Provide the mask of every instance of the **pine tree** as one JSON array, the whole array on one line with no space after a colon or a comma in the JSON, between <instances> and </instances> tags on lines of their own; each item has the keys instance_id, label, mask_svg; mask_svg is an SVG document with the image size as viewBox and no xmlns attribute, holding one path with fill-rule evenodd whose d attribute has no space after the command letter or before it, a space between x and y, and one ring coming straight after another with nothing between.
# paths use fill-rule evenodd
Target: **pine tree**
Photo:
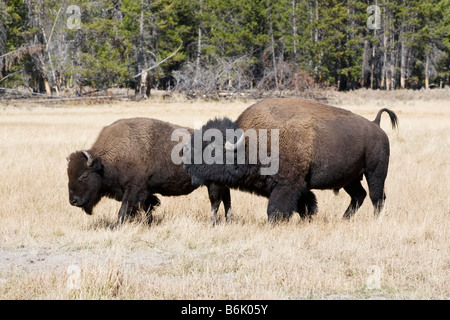
<instances>
[{"instance_id":1,"label":"pine tree","mask_svg":"<svg viewBox=\"0 0 450 320\"><path fill-rule=\"evenodd\" d=\"M35 92L57 94L65 88L74 89L81 95L83 86L94 86L98 89L119 86L134 88L139 96L145 96L166 77L172 75L179 80L178 86L189 91L210 95L225 90L231 92L255 88L264 93L268 90L295 90L312 86L311 80L321 86L333 86L343 91L360 86L388 89L403 88L424 84L428 88L433 81L441 85L450 82L450 0L394 0L345 0L197 0L193 1L177 0L102 0L95 2L79 0L76 5L81 13L81 28L69 28L67 24L69 1L43 0L0 0L0 78L3 86L26 85ZM367 9L374 4L380 8L381 28L369 29L366 23L371 14ZM172 54L181 45L181 49L168 60L147 74L143 72Z\"/></svg>"},{"instance_id":2,"label":"pine tree","mask_svg":"<svg viewBox=\"0 0 450 320\"><path fill-rule=\"evenodd\" d=\"M7 35L6 24L8 19L6 2L4 0L0 0L0 57L4 57L3 56L6 52L6 47ZM3 80L4 68L3 58L0 58L0 80ZM0 91L0 95L4 92Z\"/></svg>"},{"instance_id":3,"label":"pine tree","mask_svg":"<svg viewBox=\"0 0 450 320\"><path fill-rule=\"evenodd\" d=\"M445 57L445 52L447 48L445 44L445 35L446 29L443 24L445 21L442 13L445 12L445 6L449 1L441 1L436 4L435 1L428 0L426 1L420 1L417 5L417 9L419 13L420 25L414 37L419 47L418 49L421 53L422 56L421 63L423 67L423 72L425 80L425 88L429 89L431 78L437 77L439 73L437 69L440 63Z\"/></svg>"}]
</instances>

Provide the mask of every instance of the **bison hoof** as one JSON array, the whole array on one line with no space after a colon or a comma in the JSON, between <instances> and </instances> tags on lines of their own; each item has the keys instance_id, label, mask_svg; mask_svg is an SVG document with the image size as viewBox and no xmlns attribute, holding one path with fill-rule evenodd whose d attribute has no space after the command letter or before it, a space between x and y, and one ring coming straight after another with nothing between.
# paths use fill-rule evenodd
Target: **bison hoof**
<instances>
[{"instance_id":1,"label":"bison hoof","mask_svg":"<svg viewBox=\"0 0 450 320\"><path fill-rule=\"evenodd\" d=\"M235 219L234 215L229 215L226 217L226 221L228 222L232 222L236 220Z\"/></svg>"}]
</instances>

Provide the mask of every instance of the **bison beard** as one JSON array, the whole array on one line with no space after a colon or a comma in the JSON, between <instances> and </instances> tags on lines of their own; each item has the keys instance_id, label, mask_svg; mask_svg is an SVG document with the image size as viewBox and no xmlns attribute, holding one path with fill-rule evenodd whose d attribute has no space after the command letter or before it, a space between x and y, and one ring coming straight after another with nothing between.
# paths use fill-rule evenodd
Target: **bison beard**
<instances>
[{"instance_id":1,"label":"bison beard","mask_svg":"<svg viewBox=\"0 0 450 320\"><path fill-rule=\"evenodd\" d=\"M82 209L86 214L91 215L93 214L93 209L94 207L99 201L95 202L89 203L88 204L81 207Z\"/></svg>"},{"instance_id":2,"label":"bison beard","mask_svg":"<svg viewBox=\"0 0 450 320\"><path fill-rule=\"evenodd\" d=\"M336 191L342 188L350 195L351 201L343 216L349 219L362 204L366 196L366 192L360 182L365 175L369 188L369 193L376 214L382 209L385 200L384 185L388 170L389 154L389 141L384 131L380 129L381 114L385 112L389 115L393 128L397 127L398 119L392 111L385 109L379 111L373 122L346 110L322 104L311 100L292 98L277 98L264 100L249 107L234 122L227 118L210 120L202 129L202 133L211 128L220 130L224 135L227 129L240 129L244 131L251 129L279 129L280 134L279 157L279 170L275 175L260 175L261 163L250 164L248 160L249 146L245 144L246 158L244 164L204 164L188 163L183 166L194 181L205 184L213 182L270 198L267 210L269 222L288 219L295 210L303 219L317 212L317 201L310 189L332 189ZM205 145L200 150L196 150L191 138L190 148L193 153L203 152Z\"/></svg>"}]
</instances>

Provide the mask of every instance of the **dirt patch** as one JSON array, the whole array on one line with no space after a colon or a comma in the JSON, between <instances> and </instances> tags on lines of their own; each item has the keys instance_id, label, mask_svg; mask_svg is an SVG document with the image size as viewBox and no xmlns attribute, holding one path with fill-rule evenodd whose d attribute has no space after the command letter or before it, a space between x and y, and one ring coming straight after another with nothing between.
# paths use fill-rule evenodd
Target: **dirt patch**
<instances>
[{"instance_id":1,"label":"dirt patch","mask_svg":"<svg viewBox=\"0 0 450 320\"><path fill-rule=\"evenodd\" d=\"M100 266L106 265L112 261L116 264L126 267L128 269L136 269L150 267L154 268L170 262L170 257L166 254L154 252L128 252L124 253L106 252L103 254L96 254L86 251L60 251L47 247L22 247L18 248L0 248L0 283L9 281L26 274L37 274L59 272L66 272L70 266L76 265L82 268Z\"/></svg>"}]
</instances>

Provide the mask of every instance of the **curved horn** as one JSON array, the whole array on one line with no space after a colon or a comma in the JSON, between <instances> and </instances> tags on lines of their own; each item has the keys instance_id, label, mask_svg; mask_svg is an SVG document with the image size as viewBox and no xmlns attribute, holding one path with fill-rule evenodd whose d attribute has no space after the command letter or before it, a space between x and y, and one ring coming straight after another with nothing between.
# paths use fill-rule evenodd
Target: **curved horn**
<instances>
[{"instance_id":1,"label":"curved horn","mask_svg":"<svg viewBox=\"0 0 450 320\"><path fill-rule=\"evenodd\" d=\"M93 158L91 154L90 154L86 151L82 150L81 152L86 156L87 160L87 165L88 167L92 166L94 158L93 160Z\"/></svg>"},{"instance_id":2,"label":"curved horn","mask_svg":"<svg viewBox=\"0 0 450 320\"><path fill-rule=\"evenodd\" d=\"M225 149L228 150L233 151L239 148L245 140L245 136L243 133L241 136L235 144L233 144L228 141L225 144Z\"/></svg>"}]
</instances>

